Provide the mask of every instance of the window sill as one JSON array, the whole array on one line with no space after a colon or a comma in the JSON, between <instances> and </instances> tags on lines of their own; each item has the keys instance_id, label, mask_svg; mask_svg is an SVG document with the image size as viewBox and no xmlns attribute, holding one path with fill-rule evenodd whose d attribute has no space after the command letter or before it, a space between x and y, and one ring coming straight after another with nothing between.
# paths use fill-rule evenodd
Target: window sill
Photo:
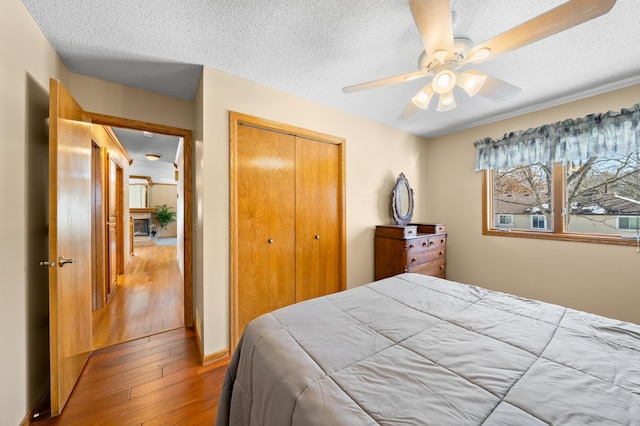
<instances>
[{"instance_id":1,"label":"window sill","mask_svg":"<svg viewBox=\"0 0 640 426\"><path fill-rule=\"evenodd\" d=\"M512 237L569 241L619 245L630 246L636 246L637 242L636 237L624 238L618 235L592 234L568 233L563 234L550 232L540 231L512 230L503 230L496 228L492 229L483 229L483 235L494 236Z\"/></svg>"}]
</instances>

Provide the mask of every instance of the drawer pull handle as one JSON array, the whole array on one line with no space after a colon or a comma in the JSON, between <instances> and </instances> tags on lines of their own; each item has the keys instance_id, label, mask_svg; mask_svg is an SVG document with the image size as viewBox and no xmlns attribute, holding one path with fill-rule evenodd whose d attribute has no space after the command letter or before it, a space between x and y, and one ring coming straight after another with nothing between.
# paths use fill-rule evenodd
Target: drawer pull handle
<instances>
[{"instance_id":1,"label":"drawer pull handle","mask_svg":"<svg viewBox=\"0 0 640 426\"><path fill-rule=\"evenodd\" d=\"M440 243L443 244L445 243L445 240L443 239L441 239Z\"/></svg>"},{"instance_id":2,"label":"drawer pull handle","mask_svg":"<svg viewBox=\"0 0 640 426\"><path fill-rule=\"evenodd\" d=\"M441 270L445 269L443 268L445 267L441 265L439 268Z\"/></svg>"},{"instance_id":3,"label":"drawer pull handle","mask_svg":"<svg viewBox=\"0 0 640 426\"><path fill-rule=\"evenodd\" d=\"M413 234L413 230L410 230L406 233L410 234Z\"/></svg>"},{"instance_id":4,"label":"drawer pull handle","mask_svg":"<svg viewBox=\"0 0 640 426\"><path fill-rule=\"evenodd\" d=\"M424 242L422 243L423 247L427 245L427 242Z\"/></svg>"},{"instance_id":5,"label":"drawer pull handle","mask_svg":"<svg viewBox=\"0 0 640 426\"><path fill-rule=\"evenodd\" d=\"M429 244L431 245L434 245L434 242L432 241L431 240Z\"/></svg>"},{"instance_id":6,"label":"drawer pull handle","mask_svg":"<svg viewBox=\"0 0 640 426\"><path fill-rule=\"evenodd\" d=\"M439 254L439 256L442 256L444 254L443 251L440 251Z\"/></svg>"},{"instance_id":7,"label":"drawer pull handle","mask_svg":"<svg viewBox=\"0 0 640 426\"><path fill-rule=\"evenodd\" d=\"M414 263L418 260L416 258L412 258L411 262Z\"/></svg>"},{"instance_id":8,"label":"drawer pull handle","mask_svg":"<svg viewBox=\"0 0 640 426\"><path fill-rule=\"evenodd\" d=\"M409 249L413 249L414 247L413 243L412 245L411 243L409 246Z\"/></svg>"}]
</instances>

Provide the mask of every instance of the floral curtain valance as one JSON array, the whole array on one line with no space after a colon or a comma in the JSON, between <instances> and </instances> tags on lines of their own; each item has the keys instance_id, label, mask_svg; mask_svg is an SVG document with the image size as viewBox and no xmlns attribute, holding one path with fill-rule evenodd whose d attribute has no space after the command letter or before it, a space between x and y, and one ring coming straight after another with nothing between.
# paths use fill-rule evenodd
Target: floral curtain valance
<instances>
[{"instance_id":1,"label":"floral curtain valance","mask_svg":"<svg viewBox=\"0 0 640 426\"><path fill-rule=\"evenodd\" d=\"M640 104L636 104L632 108L591 115L576 119L571 119L526 130L509 133L496 140L489 138L475 142L474 146L477 150L475 171L540 163L550 164L554 162L585 161L589 158L610 154L627 154L640 151Z\"/></svg>"}]
</instances>

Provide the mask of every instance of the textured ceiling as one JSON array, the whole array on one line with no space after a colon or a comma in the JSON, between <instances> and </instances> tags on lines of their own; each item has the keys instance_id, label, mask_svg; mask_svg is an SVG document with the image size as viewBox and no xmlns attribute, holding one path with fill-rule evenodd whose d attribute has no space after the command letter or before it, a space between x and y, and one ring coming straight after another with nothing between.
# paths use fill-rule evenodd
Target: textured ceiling
<instances>
[{"instance_id":1,"label":"textured ceiling","mask_svg":"<svg viewBox=\"0 0 640 426\"><path fill-rule=\"evenodd\" d=\"M22 0L68 68L74 72L186 99L193 99L203 65L230 73L418 135L433 137L640 82L640 2L636 0L619 0L609 14L473 67L524 89L517 97L509 101L496 103L477 96L469 98L460 90L454 91L458 107L450 111L421 110L410 119L398 121L397 117L426 80L419 80L347 95L341 92L342 87L414 71L423 48L406 0L181 0ZM454 33L468 36L477 44L561 4L565 0L451 0L451 6L458 18Z\"/></svg>"}]
</instances>

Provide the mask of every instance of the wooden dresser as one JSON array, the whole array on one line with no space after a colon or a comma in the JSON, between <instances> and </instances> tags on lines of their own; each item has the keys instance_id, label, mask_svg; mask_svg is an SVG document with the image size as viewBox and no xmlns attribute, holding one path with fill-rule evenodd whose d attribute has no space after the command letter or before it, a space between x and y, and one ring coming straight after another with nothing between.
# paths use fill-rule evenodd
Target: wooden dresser
<instances>
[{"instance_id":1,"label":"wooden dresser","mask_svg":"<svg viewBox=\"0 0 640 426\"><path fill-rule=\"evenodd\" d=\"M392 225L376 226L375 237L375 280L381 279L406 272L410 272L446 278L446 242L447 236L445 224L410 224L408 225Z\"/></svg>"}]
</instances>

